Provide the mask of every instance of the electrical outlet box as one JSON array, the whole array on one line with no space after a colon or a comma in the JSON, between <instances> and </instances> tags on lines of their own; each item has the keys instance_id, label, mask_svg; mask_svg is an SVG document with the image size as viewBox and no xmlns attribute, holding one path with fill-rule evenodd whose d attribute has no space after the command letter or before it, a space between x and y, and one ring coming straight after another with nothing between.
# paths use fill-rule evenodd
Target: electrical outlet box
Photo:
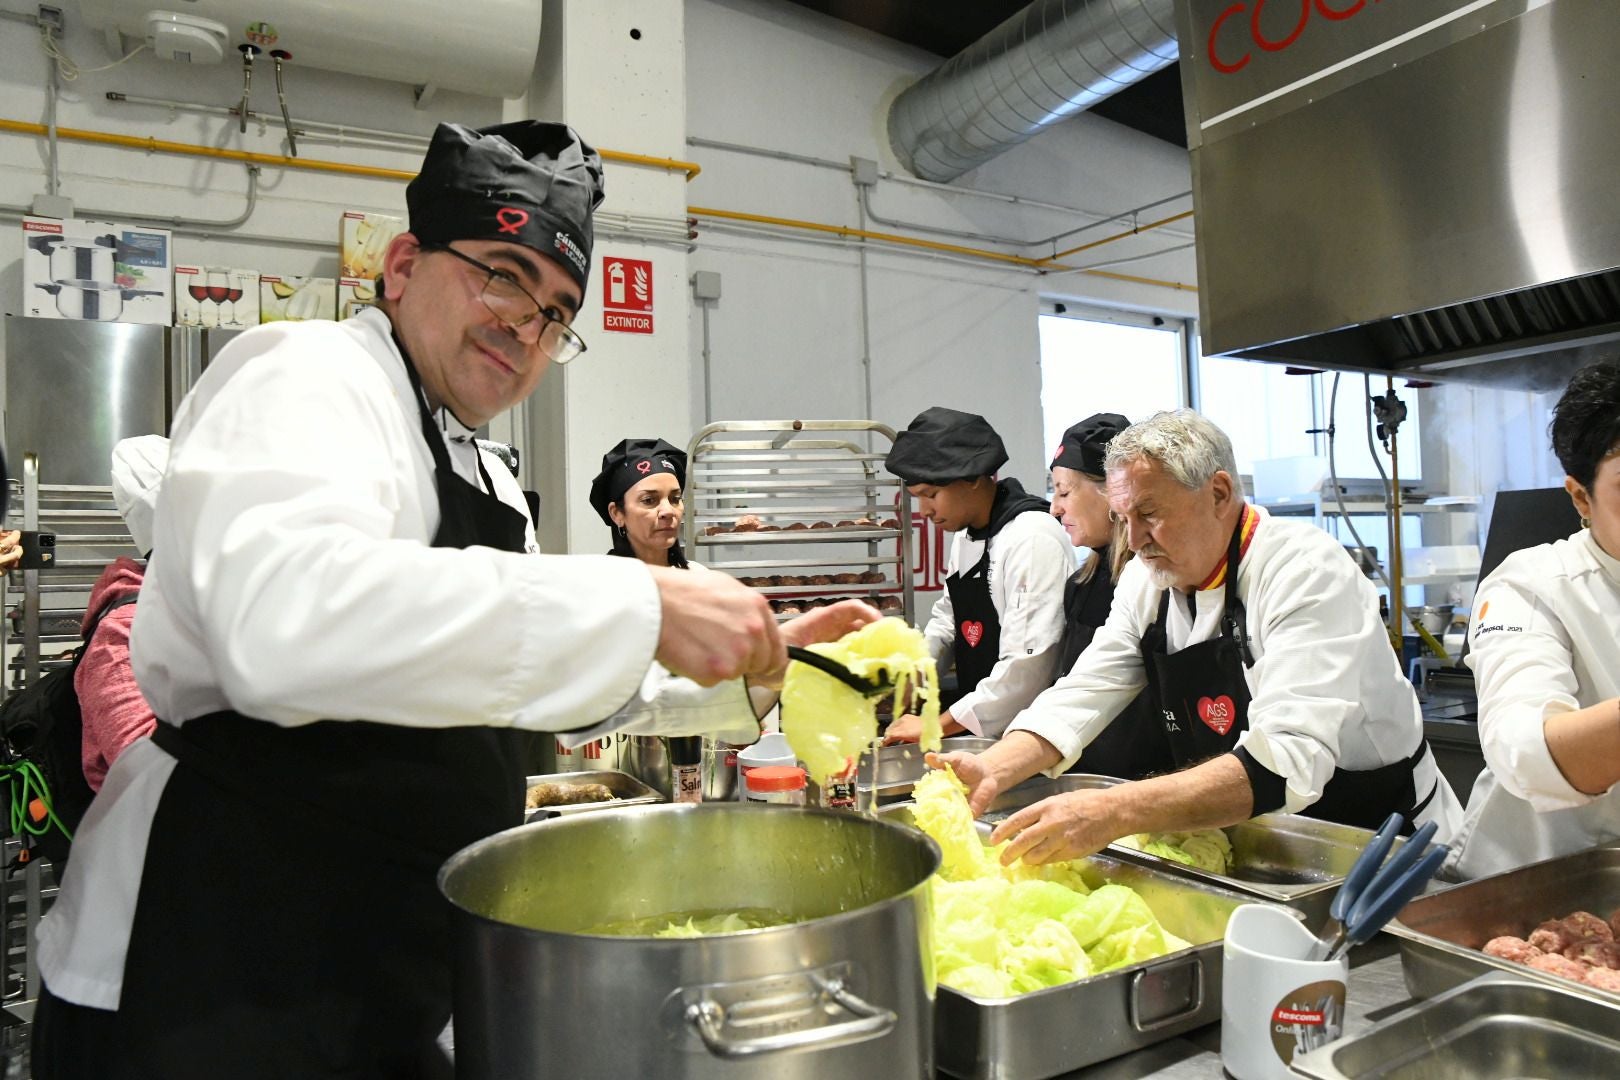
<instances>
[{"instance_id":1,"label":"electrical outlet box","mask_svg":"<svg viewBox=\"0 0 1620 1080\"><path fill-rule=\"evenodd\" d=\"M40 29L51 33L59 37L64 32L64 19L62 10L54 6L42 5L38 8L37 16Z\"/></svg>"},{"instance_id":2,"label":"electrical outlet box","mask_svg":"<svg viewBox=\"0 0 1620 1080\"><path fill-rule=\"evenodd\" d=\"M850 161L854 183L861 186L875 186L879 178L878 165L875 160L851 156Z\"/></svg>"},{"instance_id":3,"label":"electrical outlet box","mask_svg":"<svg viewBox=\"0 0 1620 1080\"><path fill-rule=\"evenodd\" d=\"M706 271L698 271L693 274L692 279L693 298L702 301L718 301L721 296L721 276L718 272Z\"/></svg>"}]
</instances>

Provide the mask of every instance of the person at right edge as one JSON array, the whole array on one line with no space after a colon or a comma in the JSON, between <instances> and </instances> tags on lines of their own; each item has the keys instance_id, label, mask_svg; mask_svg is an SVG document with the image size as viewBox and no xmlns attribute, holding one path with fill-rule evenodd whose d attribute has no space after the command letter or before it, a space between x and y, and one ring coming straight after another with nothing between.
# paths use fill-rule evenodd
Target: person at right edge
<instances>
[{"instance_id":1,"label":"person at right edge","mask_svg":"<svg viewBox=\"0 0 1620 1080\"><path fill-rule=\"evenodd\" d=\"M541 730L579 743L618 731L681 735L718 729L744 740L759 729L741 679L779 681L788 657L764 599L726 575L689 573L609 556L529 554L530 522L520 494L491 477L471 434L528 396L552 363L576 362L585 345L570 323L584 304L602 159L564 124L521 121L480 129L441 123L406 194L410 227L388 246L379 304L346 320L265 324L227 343L179 407L153 525L153 550L131 634L132 667L159 723L117 757L74 839L74 856L38 938L43 987L34 1018L33 1063L38 1080L439 1080L452 1071L438 1040L451 1015L451 911L434 880L445 859L469 844L523 820L522 732ZM709 699L672 708L658 697L664 670L716 688Z\"/></svg>"},{"instance_id":2,"label":"person at right edge","mask_svg":"<svg viewBox=\"0 0 1620 1080\"><path fill-rule=\"evenodd\" d=\"M1582 519L1582 529L1568 538L1511 553L1481 584L1475 599L1468 663L1477 675L1480 740L1487 766L1475 782L1451 874L1470 879L1620 840L1620 518L1620 360L1607 360L1577 371L1556 407L1550 431L1553 448L1566 474L1565 487Z\"/></svg>"},{"instance_id":3,"label":"person at right edge","mask_svg":"<svg viewBox=\"0 0 1620 1080\"><path fill-rule=\"evenodd\" d=\"M1038 863L1082 857L1127 834L1225 827L1271 811L1297 812L1359 827L1376 827L1393 811L1404 816L1406 829L1434 820L1439 843L1449 840L1461 823L1461 809L1424 738L1418 701L1380 622L1376 592L1337 540L1311 524L1274 519L1244 499L1230 441L1217 426L1190 409L1159 413L1123 431L1109 443L1105 462L1111 511L1124 522L1135 558L1120 576L1110 617L1074 666L985 753L929 755L931 763L949 763L970 789L970 806L982 815L996 794L1041 771L1056 777L1147 686L1178 771L1101 789L1062 793L1021 810L996 827L991 842L1009 841L1002 860Z\"/></svg>"},{"instance_id":4,"label":"person at right edge","mask_svg":"<svg viewBox=\"0 0 1620 1080\"><path fill-rule=\"evenodd\" d=\"M954 533L947 569L946 593L936 601L923 632L941 674L954 662L957 698L942 701L941 724L945 736L965 731L998 738L1015 715L1051 684L1064 624L1062 601L1065 582L1076 568L1072 548L1045 501L1027 493L1017 480L994 478L1009 456L999 435L982 416L934 406L922 412L895 438L884 465L905 483L918 508L939 530ZM898 717L885 732L886 743L917 742L921 731L920 718L912 712Z\"/></svg>"}]
</instances>

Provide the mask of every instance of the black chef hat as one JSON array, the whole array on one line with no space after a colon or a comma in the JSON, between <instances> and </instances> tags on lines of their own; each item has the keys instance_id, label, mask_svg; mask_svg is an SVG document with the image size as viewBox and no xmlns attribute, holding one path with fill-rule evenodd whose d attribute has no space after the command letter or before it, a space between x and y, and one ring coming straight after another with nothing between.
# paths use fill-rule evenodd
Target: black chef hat
<instances>
[{"instance_id":1,"label":"black chef hat","mask_svg":"<svg viewBox=\"0 0 1620 1080\"><path fill-rule=\"evenodd\" d=\"M907 483L947 484L959 480L994 474L1009 458L1000 436L982 416L942 407L930 407L917 416L904 432L899 433L885 459L886 468Z\"/></svg>"},{"instance_id":2,"label":"black chef hat","mask_svg":"<svg viewBox=\"0 0 1620 1080\"><path fill-rule=\"evenodd\" d=\"M1073 425L1064 432L1061 442L1055 451L1049 468L1066 467L1094 477L1105 476L1104 465L1107 447L1113 438L1130 426L1128 418L1116 413L1097 413Z\"/></svg>"},{"instance_id":3,"label":"black chef hat","mask_svg":"<svg viewBox=\"0 0 1620 1080\"><path fill-rule=\"evenodd\" d=\"M410 231L426 244L442 244L457 240L496 240L524 244L555 260L583 290L588 276L593 238L592 213L604 198L601 157L565 124L526 120L475 129L456 124L438 125L418 176L408 184L406 195Z\"/></svg>"},{"instance_id":4,"label":"black chef hat","mask_svg":"<svg viewBox=\"0 0 1620 1080\"><path fill-rule=\"evenodd\" d=\"M613 522L608 511L609 503L618 503L622 509L624 494L637 483L656 472L671 472L684 490L685 485L687 456L683 451L662 439L624 439L603 456L601 470L592 483L589 500L604 522L612 528Z\"/></svg>"}]
</instances>

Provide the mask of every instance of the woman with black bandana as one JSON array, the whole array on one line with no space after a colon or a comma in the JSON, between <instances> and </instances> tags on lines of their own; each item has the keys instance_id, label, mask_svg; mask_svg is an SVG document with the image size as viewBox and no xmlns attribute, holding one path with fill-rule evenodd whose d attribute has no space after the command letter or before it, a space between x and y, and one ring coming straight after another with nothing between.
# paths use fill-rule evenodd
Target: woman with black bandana
<instances>
[{"instance_id":1,"label":"woman with black bandana","mask_svg":"<svg viewBox=\"0 0 1620 1080\"><path fill-rule=\"evenodd\" d=\"M1132 555L1127 544L1115 532L1107 500L1104 461L1109 442L1130 424L1122 414L1098 413L1070 426L1065 432L1050 465L1054 488L1053 512L1076 548L1090 549L1091 557L1067 580L1063 597L1065 624L1054 681L1066 675L1106 621L1113 601L1115 580ZM1136 779L1174 769L1174 761L1148 694L1142 693L1084 751L1082 758L1068 770Z\"/></svg>"}]
</instances>

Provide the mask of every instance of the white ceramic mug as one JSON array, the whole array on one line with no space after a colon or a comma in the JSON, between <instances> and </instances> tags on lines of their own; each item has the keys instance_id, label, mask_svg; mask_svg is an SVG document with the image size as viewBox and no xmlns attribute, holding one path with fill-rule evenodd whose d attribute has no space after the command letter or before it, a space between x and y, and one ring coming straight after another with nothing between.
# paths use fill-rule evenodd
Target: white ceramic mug
<instances>
[{"instance_id":1,"label":"white ceramic mug","mask_svg":"<svg viewBox=\"0 0 1620 1080\"><path fill-rule=\"evenodd\" d=\"M1237 1080L1290 1080L1293 1057L1337 1039L1342 1032L1346 998L1347 957L1332 962L1308 959L1319 943L1292 911L1270 905L1250 904L1237 908L1228 922L1223 952L1221 1057L1226 1071Z\"/></svg>"}]
</instances>

